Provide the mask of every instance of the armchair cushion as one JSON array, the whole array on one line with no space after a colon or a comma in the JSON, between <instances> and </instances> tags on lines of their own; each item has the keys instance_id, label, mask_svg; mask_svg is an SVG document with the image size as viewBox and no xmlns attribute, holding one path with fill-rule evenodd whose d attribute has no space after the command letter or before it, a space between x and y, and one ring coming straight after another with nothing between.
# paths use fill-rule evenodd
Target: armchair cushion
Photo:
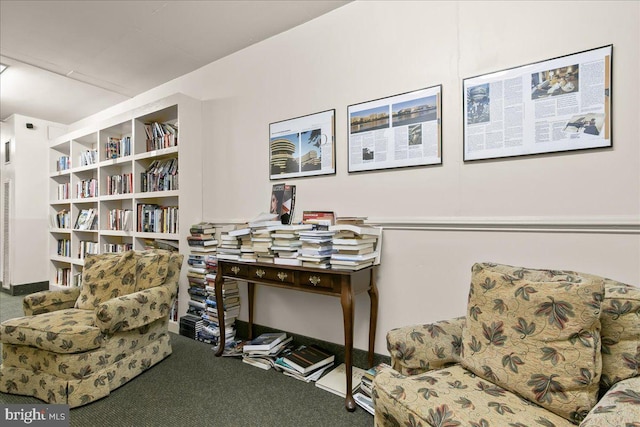
<instances>
[{"instance_id":1,"label":"armchair cushion","mask_svg":"<svg viewBox=\"0 0 640 427\"><path fill-rule=\"evenodd\" d=\"M155 287L164 283L167 276L168 268L168 262L171 255L170 251L160 250L151 250L147 251L143 251L137 260L135 287L135 291L138 291Z\"/></svg>"},{"instance_id":2,"label":"armchair cushion","mask_svg":"<svg viewBox=\"0 0 640 427\"><path fill-rule=\"evenodd\" d=\"M557 278L552 271L528 276L522 274L523 269L489 264L475 264L472 270L472 278L468 305L466 326L463 332L463 351L462 364L477 375L508 390L512 391L573 422L580 422L596 403L601 372L600 335L600 305L604 298L603 279L587 278L560 273Z\"/></svg>"},{"instance_id":3,"label":"armchair cushion","mask_svg":"<svg viewBox=\"0 0 640 427\"><path fill-rule=\"evenodd\" d=\"M156 320L167 316L171 308L172 294L170 290L165 286L157 286L157 287L144 290L109 300L101 304L97 310L96 315L96 324L102 332L111 334L121 331L125 331L141 327L147 325Z\"/></svg>"},{"instance_id":4,"label":"armchair cushion","mask_svg":"<svg viewBox=\"0 0 640 427\"><path fill-rule=\"evenodd\" d=\"M42 291L27 295L23 299L23 310L26 316L73 308L80 293L80 288L75 287L70 289L50 291Z\"/></svg>"},{"instance_id":5,"label":"armchair cushion","mask_svg":"<svg viewBox=\"0 0 640 427\"><path fill-rule=\"evenodd\" d=\"M30 346L57 353L75 353L100 348L102 341L102 335L99 328L95 326L95 313L91 310L70 309L48 313L12 319L3 322L0 329L0 337L4 343Z\"/></svg>"},{"instance_id":6,"label":"armchair cushion","mask_svg":"<svg viewBox=\"0 0 640 427\"><path fill-rule=\"evenodd\" d=\"M545 426L566 427L573 426L570 422L551 412L521 398L516 394L483 379L467 371L460 364L408 377L395 372L392 368L384 368L374 377L374 393L376 426L489 426Z\"/></svg>"},{"instance_id":7,"label":"armchair cushion","mask_svg":"<svg viewBox=\"0 0 640 427\"><path fill-rule=\"evenodd\" d=\"M601 388L607 389L617 382L640 374L640 288L635 287L605 278L605 299L602 306L601 320L602 328L602 368Z\"/></svg>"},{"instance_id":8,"label":"armchair cushion","mask_svg":"<svg viewBox=\"0 0 640 427\"><path fill-rule=\"evenodd\" d=\"M634 377L616 383L601 399L580 425L580 427L591 427L614 426L636 427L640 425L640 377Z\"/></svg>"},{"instance_id":9,"label":"armchair cushion","mask_svg":"<svg viewBox=\"0 0 640 427\"><path fill-rule=\"evenodd\" d=\"M90 254L86 256L84 266L82 273L82 287L76 303L76 308L93 310L103 302L121 295L132 293L135 289L136 265L135 251L131 250L123 253L111 253L96 255Z\"/></svg>"},{"instance_id":10,"label":"armchair cushion","mask_svg":"<svg viewBox=\"0 0 640 427\"><path fill-rule=\"evenodd\" d=\"M455 363L459 363L462 340L462 331L465 321L465 316L453 319L427 324L402 327L390 330L387 334L387 348L391 356L393 368L402 374L413 375L440 368Z\"/></svg>"}]
</instances>

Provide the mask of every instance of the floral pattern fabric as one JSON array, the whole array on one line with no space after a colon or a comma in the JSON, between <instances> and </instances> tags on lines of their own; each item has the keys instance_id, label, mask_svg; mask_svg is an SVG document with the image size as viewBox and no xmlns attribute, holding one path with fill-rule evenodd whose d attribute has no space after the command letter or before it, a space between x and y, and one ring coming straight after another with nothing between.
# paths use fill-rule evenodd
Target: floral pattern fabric
<instances>
[{"instance_id":1,"label":"floral pattern fabric","mask_svg":"<svg viewBox=\"0 0 640 427\"><path fill-rule=\"evenodd\" d=\"M484 379L520 395L574 422L581 421L597 401L601 371L600 334L600 305L604 298L604 280L593 280L576 277L569 279L562 272L559 279L550 272L550 277L538 277L536 281L523 278L520 268L505 269L489 264L474 264L472 272L466 323L463 333L462 365Z\"/></svg>"},{"instance_id":2,"label":"floral pattern fabric","mask_svg":"<svg viewBox=\"0 0 640 427\"><path fill-rule=\"evenodd\" d=\"M546 426L567 427L572 425L569 421L545 409L530 402L507 390L477 376L459 365L407 377L387 368L376 374L374 393L376 426L430 426L439 427L470 426L475 427L506 426Z\"/></svg>"},{"instance_id":3,"label":"floral pattern fabric","mask_svg":"<svg viewBox=\"0 0 640 427\"><path fill-rule=\"evenodd\" d=\"M95 327L95 313L91 311L74 309L60 311L12 319L3 322L0 327L0 339L6 343L30 346L58 353L75 353L99 348L103 338L99 328Z\"/></svg>"},{"instance_id":4,"label":"floral pattern fabric","mask_svg":"<svg viewBox=\"0 0 640 427\"><path fill-rule=\"evenodd\" d=\"M135 286L135 290L138 291L156 287L164 283L168 272L168 264L167 262L171 254L171 252L164 250L150 250L146 251L143 251L137 259Z\"/></svg>"},{"instance_id":5,"label":"floral pattern fabric","mask_svg":"<svg viewBox=\"0 0 640 427\"><path fill-rule=\"evenodd\" d=\"M387 348L391 356L392 367L401 374L414 375L426 372L430 370L441 368L455 363L459 363L462 344L462 329L467 320L464 316L447 321L442 321L430 324L416 325L392 329L387 334Z\"/></svg>"},{"instance_id":6,"label":"floral pattern fabric","mask_svg":"<svg viewBox=\"0 0 640 427\"><path fill-rule=\"evenodd\" d=\"M136 253L132 250L122 253L108 253L96 255L90 253L86 256L82 274L82 285L79 297L76 302L76 308L92 310L100 305L100 303L119 296L129 294L135 291L135 285L137 262Z\"/></svg>"},{"instance_id":7,"label":"floral pattern fabric","mask_svg":"<svg viewBox=\"0 0 640 427\"><path fill-rule=\"evenodd\" d=\"M448 366L454 361L461 359L458 350L469 347L461 344L461 337L466 327L466 319L461 318L424 325L397 328L387 333L387 343L393 368L383 369L374 379L375 426L469 426L474 427L511 426L515 427L564 426L577 424L580 417L586 415L580 427L640 427L640 320L640 289L612 280L578 272L531 269L495 264L480 265L511 278L515 276L519 281L548 282L551 287L560 284L586 284L604 280L604 294L600 304L600 359L602 363L600 399L588 413L576 410L577 416L566 419L500 386L491 380L479 376L460 365ZM522 366L509 352L504 369L511 369L511 364L518 368ZM494 297L489 306L489 311L499 308L505 303ZM491 334L491 323L488 323L487 334L500 342L500 334ZM555 374L553 363L543 374L550 376ZM585 333L574 336L574 341L586 338ZM530 293L531 289L523 288L519 294ZM489 290L478 286L475 292ZM598 292L594 299L598 300L602 297ZM495 360L502 366L503 359ZM492 288L491 281L484 286ZM529 332L530 325L522 331ZM569 315L568 320L577 321ZM558 358L567 357L557 353Z\"/></svg>"},{"instance_id":8,"label":"floral pattern fabric","mask_svg":"<svg viewBox=\"0 0 640 427\"><path fill-rule=\"evenodd\" d=\"M155 258L151 252L130 252L130 254L104 254L105 260L88 258L85 263L93 277L85 284L91 289L42 292L25 297L24 310L27 314L44 313L6 321L0 327L3 345L3 363L0 367L0 392L33 396L50 403L65 403L73 407L83 405L105 396L171 354L168 320L169 309L177 293L178 279L183 260L182 254L160 251L162 256ZM147 285L154 283L159 285L134 293L136 273L140 273ZM81 300L91 305L91 309L68 309ZM97 288L108 289L107 295L120 295L106 301ZM123 281L123 277L130 274L135 279ZM138 259L143 259L141 269L136 267ZM155 280L154 274L162 275L163 281ZM20 323L22 335L14 324ZM63 352L65 348L73 351Z\"/></svg>"},{"instance_id":9,"label":"floral pattern fabric","mask_svg":"<svg viewBox=\"0 0 640 427\"><path fill-rule=\"evenodd\" d=\"M23 299L23 309L25 316L28 316L56 311L67 309L76 307L74 306L80 293L80 288L70 288L70 289L50 291L42 291L27 295Z\"/></svg>"}]
</instances>

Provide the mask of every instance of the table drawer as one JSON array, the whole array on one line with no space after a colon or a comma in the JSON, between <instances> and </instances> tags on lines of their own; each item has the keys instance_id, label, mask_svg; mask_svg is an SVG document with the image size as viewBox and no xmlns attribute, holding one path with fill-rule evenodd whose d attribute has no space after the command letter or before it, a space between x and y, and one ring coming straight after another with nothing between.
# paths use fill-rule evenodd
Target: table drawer
<instances>
[{"instance_id":1,"label":"table drawer","mask_svg":"<svg viewBox=\"0 0 640 427\"><path fill-rule=\"evenodd\" d=\"M250 266L248 279L262 280L266 280L274 282L283 283L293 284L295 276L293 271L289 271L275 267Z\"/></svg>"},{"instance_id":2,"label":"table drawer","mask_svg":"<svg viewBox=\"0 0 640 427\"><path fill-rule=\"evenodd\" d=\"M222 274L225 276L232 276L240 278L245 278L249 277L249 266L236 264L232 265L223 264L222 269Z\"/></svg>"},{"instance_id":3,"label":"table drawer","mask_svg":"<svg viewBox=\"0 0 640 427\"><path fill-rule=\"evenodd\" d=\"M300 279L299 284L305 287L330 289L334 288L334 281L338 282L339 278L330 274L326 274L313 272L300 272ZM336 283L338 288L339 288L339 283Z\"/></svg>"}]
</instances>

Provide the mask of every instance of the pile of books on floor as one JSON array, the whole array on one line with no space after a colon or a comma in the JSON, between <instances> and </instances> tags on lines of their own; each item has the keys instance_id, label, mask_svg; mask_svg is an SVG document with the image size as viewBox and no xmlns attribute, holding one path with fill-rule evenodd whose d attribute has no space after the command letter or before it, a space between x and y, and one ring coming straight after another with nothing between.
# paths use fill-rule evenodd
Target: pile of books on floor
<instances>
[{"instance_id":1,"label":"pile of books on floor","mask_svg":"<svg viewBox=\"0 0 640 427\"><path fill-rule=\"evenodd\" d=\"M272 333L264 333L250 341L245 342L242 348L242 362L267 370L273 368L276 360L285 350L290 348L293 337L288 337L286 333L282 332L274 332Z\"/></svg>"},{"instance_id":2,"label":"pile of books on floor","mask_svg":"<svg viewBox=\"0 0 640 427\"><path fill-rule=\"evenodd\" d=\"M286 333L278 332L274 333L265 333L250 341L244 343L242 350L242 358L243 362L266 370L273 369L293 378L307 382L316 381L325 371L333 366L335 355L316 345L301 345L296 347L293 343L292 337L288 337Z\"/></svg>"},{"instance_id":3,"label":"pile of books on floor","mask_svg":"<svg viewBox=\"0 0 640 427\"><path fill-rule=\"evenodd\" d=\"M276 367L286 375L306 382L317 381L327 369L329 369L334 365L335 356L326 350L316 345L301 345L288 352L286 352L280 357L276 359Z\"/></svg>"},{"instance_id":4,"label":"pile of books on floor","mask_svg":"<svg viewBox=\"0 0 640 427\"><path fill-rule=\"evenodd\" d=\"M190 227L190 234L187 238L190 251L187 261L188 265L187 273L187 277L189 284L188 292L190 296L187 313L201 318L206 309L206 303L207 293L205 288L208 281L206 277L208 272L207 263L207 259L211 257L215 260L217 240L215 238L216 227L212 224L207 222L201 222Z\"/></svg>"},{"instance_id":5,"label":"pile of books on floor","mask_svg":"<svg viewBox=\"0 0 640 427\"><path fill-rule=\"evenodd\" d=\"M235 321L239 315L240 309L240 302L238 282L234 280L225 280L223 285L222 294L223 299L221 303L217 302L215 291L215 271L209 273L206 288L207 295L205 312L202 316L205 324L202 332L199 336L201 341L217 345L221 333L219 323L218 311L221 307L224 311L225 327L225 343L235 340L236 332Z\"/></svg>"},{"instance_id":6,"label":"pile of books on floor","mask_svg":"<svg viewBox=\"0 0 640 427\"><path fill-rule=\"evenodd\" d=\"M381 363L365 371L361 377L359 384L354 391L353 396L356 403L372 415L374 415L374 407L372 399L373 387L373 380L375 376L380 370L383 367L389 367L391 366L385 363Z\"/></svg>"}]
</instances>

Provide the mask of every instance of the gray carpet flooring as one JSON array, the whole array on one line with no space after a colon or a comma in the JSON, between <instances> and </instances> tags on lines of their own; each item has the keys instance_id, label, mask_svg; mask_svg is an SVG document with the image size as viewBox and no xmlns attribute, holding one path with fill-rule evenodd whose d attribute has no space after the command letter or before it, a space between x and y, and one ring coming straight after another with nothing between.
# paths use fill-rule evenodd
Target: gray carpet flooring
<instances>
[{"instance_id":1,"label":"gray carpet flooring","mask_svg":"<svg viewBox=\"0 0 640 427\"><path fill-rule=\"evenodd\" d=\"M70 426L136 426L249 426L308 427L373 426L373 417L361 408L351 414L344 409L344 399L318 388L312 383L306 383L286 376L273 370L266 371L246 364L235 358L217 358L209 345L175 334L171 334L173 354L146 372L112 392L110 396L82 407L70 410ZM21 315L21 296L10 296L0 291L0 321ZM43 403L35 398L0 393L0 403L8 404L21 403Z\"/></svg>"}]
</instances>

